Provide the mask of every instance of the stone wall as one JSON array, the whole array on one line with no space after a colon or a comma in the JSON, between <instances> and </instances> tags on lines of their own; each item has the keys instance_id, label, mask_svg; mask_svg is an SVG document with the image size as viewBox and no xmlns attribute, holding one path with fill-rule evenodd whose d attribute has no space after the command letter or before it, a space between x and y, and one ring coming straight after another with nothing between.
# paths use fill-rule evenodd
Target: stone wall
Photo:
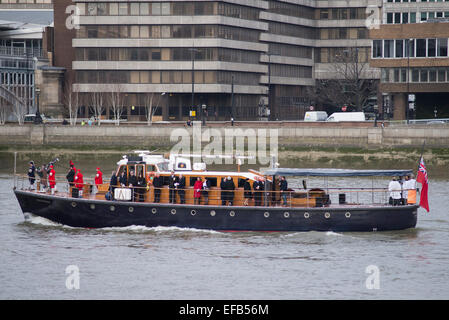
<instances>
[{"instance_id":1,"label":"stone wall","mask_svg":"<svg viewBox=\"0 0 449 320\"><path fill-rule=\"evenodd\" d=\"M227 127L201 127L202 143L208 143L212 141L205 130L214 129L208 133L222 135L224 144L225 130L229 130L236 136L247 136L252 133L258 134L258 130L265 130L268 143L271 129L276 131L278 138L279 146L289 146L293 147L308 146L328 146L371 147L421 147L424 141L428 147L449 148L449 125L420 125L377 127L339 127L334 125L308 126L304 125L275 127L271 125L266 127L257 125L251 126ZM157 124L152 126L138 125L130 125L116 126L112 125L92 126L67 126L51 124L41 125L28 125L20 126L8 124L0 127L0 145L13 147L17 145L28 146L32 145L43 146L89 146L108 147L131 146L142 148L147 147L170 147L178 141L180 135L184 134L190 135L190 142L192 146L194 138L192 127ZM174 140L170 141L172 135Z\"/></svg>"}]
</instances>

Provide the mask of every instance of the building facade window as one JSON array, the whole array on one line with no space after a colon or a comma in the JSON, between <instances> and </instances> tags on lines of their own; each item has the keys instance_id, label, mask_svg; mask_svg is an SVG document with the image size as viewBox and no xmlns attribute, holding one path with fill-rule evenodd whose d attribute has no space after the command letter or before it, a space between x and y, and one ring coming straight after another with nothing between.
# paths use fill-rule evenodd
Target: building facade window
<instances>
[{"instance_id":1,"label":"building facade window","mask_svg":"<svg viewBox=\"0 0 449 320\"><path fill-rule=\"evenodd\" d=\"M372 40L372 59L385 58L405 58L409 56L409 50L410 52L410 57L423 58L448 58L448 38L431 38L427 39L401 39L391 40L387 39L383 40Z\"/></svg>"}]
</instances>

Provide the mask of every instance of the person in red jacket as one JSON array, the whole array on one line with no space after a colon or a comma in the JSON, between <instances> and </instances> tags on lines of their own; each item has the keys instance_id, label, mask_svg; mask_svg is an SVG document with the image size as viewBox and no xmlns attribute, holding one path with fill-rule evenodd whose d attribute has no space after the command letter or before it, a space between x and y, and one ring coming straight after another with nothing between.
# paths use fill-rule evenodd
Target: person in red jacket
<instances>
[{"instance_id":1,"label":"person in red jacket","mask_svg":"<svg viewBox=\"0 0 449 320\"><path fill-rule=\"evenodd\" d=\"M196 182L194 184L194 204L200 204L201 192L203 183L201 179L201 177L198 177Z\"/></svg>"},{"instance_id":2,"label":"person in red jacket","mask_svg":"<svg viewBox=\"0 0 449 320\"><path fill-rule=\"evenodd\" d=\"M84 186L83 176L80 170L81 169L77 169L77 174L76 172L74 183L75 181L75 186L78 190L79 188L79 197L82 197L83 186Z\"/></svg>"},{"instance_id":3,"label":"person in red jacket","mask_svg":"<svg viewBox=\"0 0 449 320\"><path fill-rule=\"evenodd\" d=\"M97 167L96 170L95 181L95 185L98 193L99 188L99 185L102 185L103 183L102 173L100 169L100 168Z\"/></svg>"},{"instance_id":4,"label":"person in red jacket","mask_svg":"<svg viewBox=\"0 0 449 320\"><path fill-rule=\"evenodd\" d=\"M54 166L52 165L49 166L50 170L48 174L48 178L51 194L54 194L56 186L56 180Z\"/></svg>"}]
</instances>

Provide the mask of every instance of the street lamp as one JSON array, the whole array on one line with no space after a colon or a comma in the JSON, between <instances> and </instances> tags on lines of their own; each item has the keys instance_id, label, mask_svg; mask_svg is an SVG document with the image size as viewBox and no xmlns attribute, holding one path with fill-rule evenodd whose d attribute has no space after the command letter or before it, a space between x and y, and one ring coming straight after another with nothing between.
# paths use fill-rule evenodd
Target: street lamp
<instances>
[{"instance_id":1,"label":"street lamp","mask_svg":"<svg viewBox=\"0 0 449 320\"><path fill-rule=\"evenodd\" d=\"M206 124L206 108L207 108L206 104L202 104L202 125L205 126Z\"/></svg>"},{"instance_id":2,"label":"street lamp","mask_svg":"<svg viewBox=\"0 0 449 320\"><path fill-rule=\"evenodd\" d=\"M40 88L36 87L35 90L36 98L37 100L36 104L37 108L35 117L34 122L35 124L39 124L42 123L42 120L39 109L40 102L39 100L40 92Z\"/></svg>"},{"instance_id":3,"label":"street lamp","mask_svg":"<svg viewBox=\"0 0 449 320\"><path fill-rule=\"evenodd\" d=\"M406 113L406 120L408 125L409 123L409 118L410 100L410 64L411 48L411 44L413 40L414 39L407 39L407 94Z\"/></svg>"}]
</instances>

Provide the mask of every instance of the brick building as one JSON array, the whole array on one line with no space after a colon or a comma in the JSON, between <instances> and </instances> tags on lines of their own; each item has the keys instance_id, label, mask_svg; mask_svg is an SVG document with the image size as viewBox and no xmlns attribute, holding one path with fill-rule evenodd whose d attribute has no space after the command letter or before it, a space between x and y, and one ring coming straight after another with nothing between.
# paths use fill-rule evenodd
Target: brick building
<instances>
[{"instance_id":1,"label":"brick building","mask_svg":"<svg viewBox=\"0 0 449 320\"><path fill-rule=\"evenodd\" d=\"M416 117L425 118L443 116L449 117L449 59L448 50L449 28L449 1L409 1L396 2L384 0L382 15L382 24L377 28L371 30L372 47L371 66L381 69L381 81L379 89L383 97L382 112L389 113L396 119L412 119Z\"/></svg>"}]
</instances>

